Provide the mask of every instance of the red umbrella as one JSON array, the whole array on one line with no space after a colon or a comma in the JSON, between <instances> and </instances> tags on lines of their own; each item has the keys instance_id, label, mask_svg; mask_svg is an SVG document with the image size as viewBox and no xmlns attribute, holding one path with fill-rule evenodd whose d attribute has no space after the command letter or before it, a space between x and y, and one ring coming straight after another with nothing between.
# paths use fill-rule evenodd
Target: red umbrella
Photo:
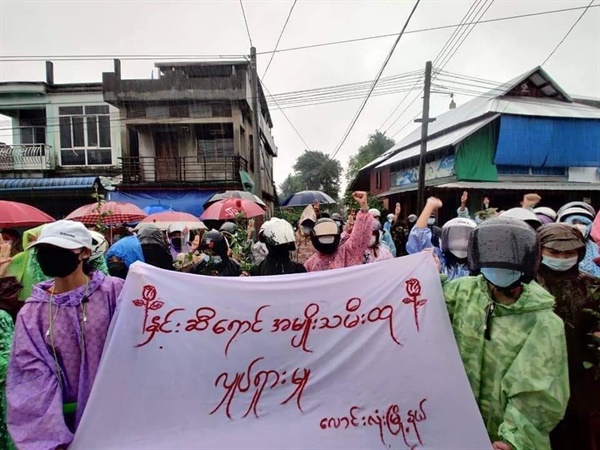
<instances>
[{"instance_id":1,"label":"red umbrella","mask_svg":"<svg viewBox=\"0 0 600 450\"><path fill-rule=\"evenodd\" d=\"M189 213L170 211L156 213L148 216L140 222L136 228L140 228L145 224L153 224L162 230L167 230L169 226L175 223L181 223L190 230L207 229L207 228L201 220Z\"/></svg>"},{"instance_id":2,"label":"red umbrella","mask_svg":"<svg viewBox=\"0 0 600 450\"><path fill-rule=\"evenodd\" d=\"M110 201L99 204L95 203L83 206L70 213L66 218L70 220L78 221L84 224L91 225L98 223L99 219L103 225L137 222L147 217L145 212L133 204L120 202L112 202Z\"/></svg>"},{"instance_id":3,"label":"red umbrella","mask_svg":"<svg viewBox=\"0 0 600 450\"><path fill-rule=\"evenodd\" d=\"M0 228L37 226L38 225L56 221L53 217L34 207L27 204L17 202L0 200Z\"/></svg>"},{"instance_id":4,"label":"red umbrella","mask_svg":"<svg viewBox=\"0 0 600 450\"><path fill-rule=\"evenodd\" d=\"M204 220L227 220L236 219L241 214L248 218L259 216L262 216L265 212L261 207L252 201L238 198L229 198L217 202L209 206L204 212L200 218Z\"/></svg>"}]
</instances>

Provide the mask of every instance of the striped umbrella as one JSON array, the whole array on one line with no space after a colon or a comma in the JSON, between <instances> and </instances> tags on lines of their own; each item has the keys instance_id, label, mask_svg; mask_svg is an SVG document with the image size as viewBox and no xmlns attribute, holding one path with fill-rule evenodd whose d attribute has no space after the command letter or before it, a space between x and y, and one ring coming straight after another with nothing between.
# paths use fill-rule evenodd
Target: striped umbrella
<instances>
[{"instance_id":1,"label":"striped umbrella","mask_svg":"<svg viewBox=\"0 0 600 450\"><path fill-rule=\"evenodd\" d=\"M68 215L66 219L77 221L87 225L94 225L100 221L103 225L112 225L125 223L138 222L147 217L146 213L135 205L129 203L108 201L100 204L96 203L85 205L77 209Z\"/></svg>"},{"instance_id":2,"label":"striped umbrella","mask_svg":"<svg viewBox=\"0 0 600 450\"><path fill-rule=\"evenodd\" d=\"M153 224L165 232L172 224L179 223L183 224L189 230L207 229L206 225L201 220L189 213L170 211L162 212L149 215L137 225L136 230L141 228L145 225L149 224Z\"/></svg>"}]
</instances>

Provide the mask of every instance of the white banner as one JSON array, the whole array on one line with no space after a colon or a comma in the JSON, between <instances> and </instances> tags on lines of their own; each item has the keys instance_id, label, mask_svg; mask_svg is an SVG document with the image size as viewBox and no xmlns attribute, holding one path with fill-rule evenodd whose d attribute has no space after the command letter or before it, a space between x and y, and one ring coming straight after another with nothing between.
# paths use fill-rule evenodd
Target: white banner
<instances>
[{"instance_id":1,"label":"white banner","mask_svg":"<svg viewBox=\"0 0 600 450\"><path fill-rule=\"evenodd\" d=\"M71 449L409 449L488 449L492 448L460 360L443 299L439 276L431 255L424 253L388 261L340 270L299 275L250 278L218 278L167 272L137 262L130 270L87 408Z\"/></svg>"}]
</instances>

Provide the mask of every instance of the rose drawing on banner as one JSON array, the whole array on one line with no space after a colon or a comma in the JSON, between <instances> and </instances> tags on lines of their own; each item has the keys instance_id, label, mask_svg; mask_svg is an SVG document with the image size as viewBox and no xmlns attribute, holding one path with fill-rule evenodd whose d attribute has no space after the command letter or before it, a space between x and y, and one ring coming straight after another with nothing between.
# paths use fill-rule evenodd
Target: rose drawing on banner
<instances>
[{"instance_id":1,"label":"rose drawing on banner","mask_svg":"<svg viewBox=\"0 0 600 450\"><path fill-rule=\"evenodd\" d=\"M131 302L137 307L144 307L144 319L142 333L143 335L145 333L147 324L147 320L149 311L154 311L160 309L165 303L158 300L155 300L157 295L157 291L155 287L151 285L144 285L142 292L142 299L136 299Z\"/></svg>"},{"instance_id":2,"label":"rose drawing on banner","mask_svg":"<svg viewBox=\"0 0 600 450\"><path fill-rule=\"evenodd\" d=\"M418 332L420 331L419 322L419 308L424 306L428 300L424 299L419 300L421 293L421 289L420 280L412 278L405 282L406 284L406 290L409 297L403 299L402 302L407 305L412 304L413 308L414 318L417 331Z\"/></svg>"}]
</instances>

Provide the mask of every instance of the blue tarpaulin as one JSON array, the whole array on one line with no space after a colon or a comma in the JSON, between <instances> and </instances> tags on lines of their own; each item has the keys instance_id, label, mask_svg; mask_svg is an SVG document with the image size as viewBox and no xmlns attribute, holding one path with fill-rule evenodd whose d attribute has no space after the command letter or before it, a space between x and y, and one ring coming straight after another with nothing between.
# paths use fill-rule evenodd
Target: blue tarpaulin
<instances>
[{"instance_id":1,"label":"blue tarpaulin","mask_svg":"<svg viewBox=\"0 0 600 450\"><path fill-rule=\"evenodd\" d=\"M201 215L204 210L203 205L209 198L219 191L212 190L200 191L181 191L151 190L146 191L117 191L109 193L110 200L115 201L132 203L141 208L159 204L168 205L176 211L190 213L197 217Z\"/></svg>"},{"instance_id":2,"label":"blue tarpaulin","mask_svg":"<svg viewBox=\"0 0 600 450\"><path fill-rule=\"evenodd\" d=\"M495 160L496 165L522 166L531 167L600 167L600 112L598 120L591 119L545 118L505 115L501 117L500 131Z\"/></svg>"}]
</instances>

